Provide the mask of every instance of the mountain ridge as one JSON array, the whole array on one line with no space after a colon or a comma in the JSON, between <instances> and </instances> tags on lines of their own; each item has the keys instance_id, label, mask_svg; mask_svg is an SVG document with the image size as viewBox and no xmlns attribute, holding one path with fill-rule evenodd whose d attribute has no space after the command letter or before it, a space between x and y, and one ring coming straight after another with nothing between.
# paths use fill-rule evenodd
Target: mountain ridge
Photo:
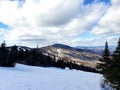
<instances>
[{"instance_id":1,"label":"mountain ridge","mask_svg":"<svg viewBox=\"0 0 120 90\"><path fill-rule=\"evenodd\" d=\"M58 59L62 58L62 59L77 63L81 65L81 64L89 67L95 67L97 62L100 62L98 61L101 56L100 54L91 52L89 51L83 50L85 49L80 49L66 45L62 44L52 44L54 45L47 46L40 48L39 48L41 52L47 55L50 55L52 57L56 57Z\"/></svg>"}]
</instances>

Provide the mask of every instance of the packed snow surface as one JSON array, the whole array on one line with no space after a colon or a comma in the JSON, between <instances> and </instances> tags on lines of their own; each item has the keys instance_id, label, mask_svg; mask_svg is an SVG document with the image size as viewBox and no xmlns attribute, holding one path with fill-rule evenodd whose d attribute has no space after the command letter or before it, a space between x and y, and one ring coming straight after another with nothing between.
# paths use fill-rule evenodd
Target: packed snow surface
<instances>
[{"instance_id":1,"label":"packed snow surface","mask_svg":"<svg viewBox=\"0 0 120 90\"><path fill-rule=\"evenodd\" d=\"M101 87L100 87L102 75L93 73L86 72L74 70L65 69L51 68L36 67L19 64L15 64L17 65L13 68L0 67L0 90L101 90Z\"/></svg>"}]
</instances>

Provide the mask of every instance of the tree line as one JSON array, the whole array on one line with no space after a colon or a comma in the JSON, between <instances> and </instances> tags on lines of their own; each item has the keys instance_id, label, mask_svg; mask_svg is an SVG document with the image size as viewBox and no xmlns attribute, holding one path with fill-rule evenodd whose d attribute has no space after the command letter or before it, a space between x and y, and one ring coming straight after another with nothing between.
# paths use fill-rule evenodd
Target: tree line
<instances>
[{"instance_id":1,"label":"tree line","mask_svg":"<svg viewBox=\"0 0 120 90\"><path fill-rule=\"evenodd\" d=\"M105 49L103 53L102 58L100 58L100 62L97 67L99 72L103 74L104 78L104 84L101 86L105 87L105 85L108 85L109 87L108 86L106 90L120 90L120 37L118 43L118 44L114 52L113 52L111 55L108 47L108 43L106 40Z\"/></svg>"},{"instance_id":2,"label":"tree line","mask_svg":"<svg viewBox=\"0 0 120 90\"><path fill-rule=\"evenodd\" d=\"M64 69L67 67L70 69L74 69L86 71L93 72L97 72L95 68L88 67L83 65L83 64L80 65L78 64L74 61L67 60L67 58L65 59L62 58L56 59L56 56L52 57L49 56L51 55L46 55L42 54L42 53L38 48L34 48L29 50L30 49L26 49L18 48L19 47L15 45L11 47L6 47L6 45L5 41L1 44L0 51L0 66L7 67L14 67L16 63L18 63L34 66L50 67L56 67Z\"/></svg>"}]
</instances>

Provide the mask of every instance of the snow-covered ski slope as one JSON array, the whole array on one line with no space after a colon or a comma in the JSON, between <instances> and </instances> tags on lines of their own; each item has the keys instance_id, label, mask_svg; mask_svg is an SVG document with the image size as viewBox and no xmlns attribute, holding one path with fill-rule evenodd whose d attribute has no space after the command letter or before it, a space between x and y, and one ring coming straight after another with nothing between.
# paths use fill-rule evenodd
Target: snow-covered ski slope
<instances>
[{"instance_id":1,"label":"snow-covered ski slope","mask_svg":"<svg viewBox=\"0 0 120 90\"><path fill-rule=\"evenodd\" d=\"M101 90L101 87L100 87L102 75L93 73L86 72L74 70L62 69L54 68L50 68L36 67L30 66L19 64L18 64L13 68L0 67L0 90Z\"/></svg>"}]
</instances>

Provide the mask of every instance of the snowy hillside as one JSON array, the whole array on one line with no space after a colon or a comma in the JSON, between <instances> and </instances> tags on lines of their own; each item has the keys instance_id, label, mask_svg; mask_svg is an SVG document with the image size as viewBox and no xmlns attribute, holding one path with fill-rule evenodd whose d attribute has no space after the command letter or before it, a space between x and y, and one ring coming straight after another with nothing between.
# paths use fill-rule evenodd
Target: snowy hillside
<instances>
[{"instance_id":1,"label":"snowy hillside","mask_svg":"<svg viewBox=\"0 0 120 90\"><path fill-rule=\"evenodd\" d=\"M101 90L100 84L101 82L102 75L80 71L72 70L67 70L69 69L64 70L55 68L47 68L37 67L22 65L21 64L17 64L15 68L12 68L0 67L0 90Z\"/></svg>"}]
</instances>

